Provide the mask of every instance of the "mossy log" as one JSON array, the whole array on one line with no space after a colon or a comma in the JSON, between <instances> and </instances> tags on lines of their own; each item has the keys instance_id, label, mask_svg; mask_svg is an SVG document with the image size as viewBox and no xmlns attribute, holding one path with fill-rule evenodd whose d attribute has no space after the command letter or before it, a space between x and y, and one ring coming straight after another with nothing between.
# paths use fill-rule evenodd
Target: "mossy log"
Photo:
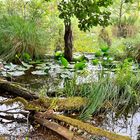
<instances>
[{"instance_id":1,"label":"mossy log","mask_svg":"<svg viewBox=\"0 0 140 140\"><path fill-rule=\"evenodd\" d=\"M13 99L10 99L3 101L0 102L0 105L4 104L8 106L8 105L12 105L14 103L19 102L23 104L25 109L31 111L37 111L44 112L48 110L52 109L56 111L69 110L77 110L82 107L86 105L86 101L87 102L85 98L78 97L64 98L42 98L35 100L31 101L27 101L27 100L21 97L17 97Z\"/></svg>"},{"instance_id":2,"label":"mossy log","mask_svg":"<svg viewBox=\"0 0 140 140\"><path fill-rule=\"evenodd\" d=\"M53 109L57 111L70 110L77 110L85 106L87 102L87 99L86 98L78 97L70 97L68 98L42 98L35 100L29 102L29 108L27 109L34 109L35 106L41 109L43 110L41 111L48 109Z\"/></svg>"},{"instance_id":3,"label":"mossy log","mask_svg":"<svg viewBox=\"0 0 140 140\"><path fill-rule=\"evenodd\" d=\"M30 111L31 110L37 109L41 111L42 109L42 111L47 109L50 108L61 111L62 110L75 110L79 109L84 106L86 105L87 101L85 98L79 97L61 98L51 98L47 97L39 98L39 96L37 96L37 94L30 91L25 88L22 87L16 83L5 81L7 80L0 79L0 90L5 92L11 97L18 97L13 100L9 100L7 103L13 102L17 102L18 101L24 104L25 106L25 102L29 101L28 107L26 104L26 109L27 107ZM6 95L2 93L4 92L0 92L1 96L5 96ZM22 98L19 98L20 97ZM26 100L23 100L24 99ZM6 105L6 102L5 103ZM36 109L35 108L36 106Z\"/></svg>"},{"instance_id":4,"label":"mossy log","mask_svg":"<svg viewBox=\"0 0 140 140\"><path fill-rule=\"evenodd\" d=\"M123 136L115 133L104 130L100 128L94 127L94 126L87 123L85 123L79 120L64 116L65 115L54 115L56 114L52 115L52 119L53 118L57 120L61 121L76 127L79 129L83 130L89 133L94 135L108 138L110 140L131 140L131 138L127 136Z\"/></svg>"}]
</instances>

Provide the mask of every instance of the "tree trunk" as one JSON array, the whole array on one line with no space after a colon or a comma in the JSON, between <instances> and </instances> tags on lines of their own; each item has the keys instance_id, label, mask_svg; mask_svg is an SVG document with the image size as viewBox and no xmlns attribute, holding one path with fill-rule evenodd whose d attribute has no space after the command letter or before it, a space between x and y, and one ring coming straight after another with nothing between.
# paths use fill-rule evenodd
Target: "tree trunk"
<instances>
[{"instance_id":1,"label":"tree trunk","mask_svg":"<svg viewBox=\"0 0 140 140\"><path fill-rule=\"evenodd\" d=\"M71 23L66 24L65 22L65 33L64 37L65 45L64 52L64 56L70 63L72 60L72 51L73 47L72 34Z\"/></svg>"}]
</instances>

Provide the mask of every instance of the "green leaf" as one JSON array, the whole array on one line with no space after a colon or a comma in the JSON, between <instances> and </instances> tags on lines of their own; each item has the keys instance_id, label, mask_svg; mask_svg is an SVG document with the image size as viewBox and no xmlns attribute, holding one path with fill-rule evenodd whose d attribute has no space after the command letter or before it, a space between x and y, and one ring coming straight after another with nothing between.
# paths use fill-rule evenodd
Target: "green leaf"
<instances>
[{"instance_id":1,"label":"green leaf","mask_svg":"<svg viewBox=\"0 0 140 140\"><path fill-rule=\"evenodd\" d=\"M75 57L74 60L75 62L79 61L80 62L85 60L87 58L83 55L81 56Z\"/></svg>"},{"instance_id":2,"label":"green leaf","mask_svg":"<svg viewBox=\"0 0 140 140\"><path fill-rule=\"evenodd\" d=\"M97 0L99 1L91 0L61 0L61 1L58 6L58 11L59 9L60 13L59 17L64 20L65 23L70 23L71 21L71 17L75 16L78 20L78 26L81 30L85 31L90 30L93 26L102 25L100 26L105 26L109 25L110 22L109 21L111 13L110 12L110 11L106 8L112 4L112 0Z\"/></svg>"},{"instance_id":3,"label":"green leaf","mask_svg":"<svg viewBox=\"0 0 140 140\"><path fill-rule=\"evenodd\" d=\"M102 56L102 52L101 51L98 51L95 53L95 57L101 57Z\"/></svg>"},{"instance_id":4,"label":"green leaf","mask_svg":"<svg viewBox=\"0 0 140 140\"><path fill-rule=\"evenodd\" d=\"M62 56L62 52L61 51L57 51L54 55L56 59L58 59Z\"/></svg>"},{"instance_id":5,"label":"green leaf","mask_svg":"<svg viewBox=\"0 0 140 140\"><path fill-rule=\"evenodd\" d=\"M63 57L62 56L60 57L61 63L64 67L68 67L69 62Z\"/></svg>"},{"instance_id":6,"label":"green leaf","mask_svg":"<svg viewBox=\"0 0 140 140\"><path fill-rule=\"evenodd\" d=\"M105 46L101 47L101 49L102 52L106 52L110 49L109 48L108 46Z\"/></svg>"},{"instance_id":7,"label":"green leaf","mask_svg":"<svg viewBox=\"0 0 140 140\"><path fill-rule=\"evenodd\" d=\"M76 63L74 67L76 70L83 70L86 66L86 65L85 61L81 61L83 62Z\"/></svg>"},{"instance_id":8,"label":"green leaf","mask_svg":"<svg viewBox=\"0 0 140 140\"><path fill-rule=\"evenodd\" d=\"M27 61L29 61L31 58L29 54L28 53L24 53L23 55L23 59Z\"/></svg>"},{"instance_id":9,"label":"green leaf","mask_svg":"<svg viewBox=\"0 0 140 140\"><path fill-rule=\"evenodd\" d=\"M92 61L93 65L97 65L99 62L99 60L97 59L93 59Z\"/></svg>"}]
</instances>

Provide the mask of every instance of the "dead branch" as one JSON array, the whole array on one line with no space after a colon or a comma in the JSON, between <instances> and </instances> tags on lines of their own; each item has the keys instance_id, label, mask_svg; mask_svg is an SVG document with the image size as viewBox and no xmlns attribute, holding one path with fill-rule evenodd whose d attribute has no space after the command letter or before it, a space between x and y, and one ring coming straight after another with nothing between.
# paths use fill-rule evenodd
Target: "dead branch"
<instances>
[{"instance_id":1,"label":"dead branch","mask_svg":"<svg viewBox=\"0 0 140 140\"><path fill-rule=\"evenodd\" d=\"M49 108L61 111L64 110L75 110L79 109L87 104L87 99L85 98L80 97L62 98L52 98L46 97L40 98L34 93L18 85L18 84L6 81L7 80L0 79L0 90L7 92L7 93L11 98L11 94L14 97L18 97L13 100L11 100L12 103L12 101L16 102L18 101L24 104L24 105L28 102L26 101L30 101L30 107L28 109L30 110L33 106L33 111L35 106L40 110L42 107L42 110L48 109ZM0 95L3 96L3 94L4 93L0 92ZM5 104L6 104L6 100L5 103L3 102ZM9 99L8 103L10 101Z\"/></svg>"}]
</instances>

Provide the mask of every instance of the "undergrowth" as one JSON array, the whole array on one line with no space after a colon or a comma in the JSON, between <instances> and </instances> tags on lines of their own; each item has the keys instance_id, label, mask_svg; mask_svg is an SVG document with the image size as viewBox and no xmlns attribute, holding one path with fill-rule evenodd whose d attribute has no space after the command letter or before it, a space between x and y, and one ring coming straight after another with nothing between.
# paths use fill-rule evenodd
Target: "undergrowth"
<instances>
[{"instance_id":1,"label":"undergrowth","mask_svg":"<svg viewBox=\"0 0 140 140\"><path fill-rule=\"evenodd\" d=\"M135 72L134 69L134 62L129 62L126 58L126 60L118 65L115 71L112 76L111 72L107 73L103 71L102 75L98 76L97 80L90 83L83 83L77 86L76 79L71 80L67 80L65 84L65 94L67 97L72 96L80 96L88 98L88 102L87 104L81 112L80 117L80 119L85 120L89 119L92 115L97 113L101 111L99 110L104 110L104 113L108 111L112 111L116 113L116 117L121 117L119 116L123 115L127 116L130 113L134 113L138 110L140 103L139 105L140 99L139 91L140 85L140 72L137 65L135 65Z\"/></svg>"}]
</instances>

